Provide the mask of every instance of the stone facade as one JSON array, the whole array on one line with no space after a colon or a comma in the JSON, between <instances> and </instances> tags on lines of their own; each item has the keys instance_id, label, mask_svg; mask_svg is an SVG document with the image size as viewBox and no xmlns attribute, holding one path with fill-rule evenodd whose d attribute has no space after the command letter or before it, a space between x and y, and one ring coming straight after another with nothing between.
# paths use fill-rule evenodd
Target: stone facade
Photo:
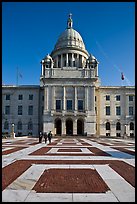
<instances>
[{"instance_id":1,"label":"stone facade","mask_svg":"<svg viewBox=\"0 0 137 204\"><path fill-rule=\"evenodd\" d=\"M3 132L11 132L11 124L15 124L15 130L16 134L29 135L27 134L38 135L39 131L47 132L51 130L54 135L85 135L108 136L106 135L115 136L124 136L122 135L134 136L135 116L135 88L133 87L118 86L114 87L106 87L100 86L100 80L98 74L98 60L91 54L89 54L79 33L72 28L73 22L70 15L67 22L67 29L60 35L52 52L42 59L41 64L40 86L3 86L3 113L2 122ZM22 95L23 99L19 99L19 95ZM10 95L10 99L8 101L7 99L8 95ZM23 113L20 115L20 110Z\"/></svg>"}]
</instances>

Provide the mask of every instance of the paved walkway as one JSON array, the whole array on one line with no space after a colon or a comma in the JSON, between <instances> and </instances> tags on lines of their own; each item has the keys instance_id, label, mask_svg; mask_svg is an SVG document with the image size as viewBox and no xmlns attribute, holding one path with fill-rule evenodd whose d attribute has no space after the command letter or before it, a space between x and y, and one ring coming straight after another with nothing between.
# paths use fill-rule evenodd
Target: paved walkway
<instances>
[{"instance_id":1,"label":"paved walkway","mask_svg":"<svg viewBox=\"0 0 137 204\"><path fill-rule=\"evenodd\" d=\"M22 137L23 138L7 139L2 139L2 150L3 154L2 159L2 189L3 187L2 196L2 202L135 202L135 141L131 140L101 138L99 139L87 137L79 137L53 138L51 144L42 142L43 143L38 143L38 138L34 138Z\"/></svg>"}]
</instances>

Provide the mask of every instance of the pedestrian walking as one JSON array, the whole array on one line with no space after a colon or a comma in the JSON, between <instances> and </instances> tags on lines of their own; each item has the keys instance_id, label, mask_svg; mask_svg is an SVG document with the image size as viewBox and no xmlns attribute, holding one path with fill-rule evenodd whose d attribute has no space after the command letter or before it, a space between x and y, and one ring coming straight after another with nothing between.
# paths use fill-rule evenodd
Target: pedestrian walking
<instances>
[{"instance_id":1,"label":"pedestrian walking","mask_svg":"<svg viewBox=\"0 0 137 204\"><path fill-rule=\"evenodd\" d=\"M51 131L48 133L48 138L50 144L51 142L52 135Z\"/></svg>"},{"instance_id":2,"label":"pedestrian walking","mask_svg":"<svg viewBox=\"0 0 137 204\"><path fill-rule=\"evenodd\" d=\"M47 132L44 132L44 133L45 145L47 143L47 139L48 137Z\"/></svg>"},{"instance_id":3,"label":"pedestrian walking","mask_svg":"<svg viewBox=\"0 0 137 204\"><path fill-rule=\"evenodd\" d=\"M43 136L41 131L40 130L39 137L39 143L42 143L42 138Z\"/></svg>"}]
</instances>

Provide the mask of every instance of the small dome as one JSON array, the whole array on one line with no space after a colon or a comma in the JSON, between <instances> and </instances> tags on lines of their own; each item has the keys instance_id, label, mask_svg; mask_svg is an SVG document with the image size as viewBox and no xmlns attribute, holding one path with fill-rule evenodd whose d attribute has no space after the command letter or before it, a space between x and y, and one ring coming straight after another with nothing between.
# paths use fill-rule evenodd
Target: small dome
<instances>
[{"instance_id":1,"label":"small dome","mask_svg":"<svg viewBox=\"0 0 137 204\"><path fill-rule=\"evenodd\" d=\"M53 61L52 57L48 54L45 58L45 61L48 62Z\"/></svg>"}]
</instances>

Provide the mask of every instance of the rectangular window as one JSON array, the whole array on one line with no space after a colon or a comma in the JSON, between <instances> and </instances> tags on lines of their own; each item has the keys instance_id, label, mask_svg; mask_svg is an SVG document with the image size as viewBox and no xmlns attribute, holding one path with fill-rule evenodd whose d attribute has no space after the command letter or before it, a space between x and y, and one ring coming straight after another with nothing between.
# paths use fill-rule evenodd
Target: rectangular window
<instances>
[{"instance_id":1,"label":"rectangular window","mask_svg":"<svg viewBox=\"0 0 137 204\"><path fill-rule=\"evenodd\" d=\"M97 107L95 107L95 114L97 114Z\"/></svg>"},{"instance_id":2,"label":"rectangular window","mask_svg":"<svg viewBox=\"0 0 137 204\"><path fill-rule=\"evenodd\" d=\"M23 95L21 93L18 97L18 100L23 100Z\"/></svg>"},{"instance_id":3,"label":"rectangular window","mask_svg":"<svg viewBox=\"0 0 137 204\"><path fill-rule=\"evenodd\" d=\"M29 96L29 100L33 100L33 94L30 94Z\"/></svg>"},{"instance_id":4,"label":"rectangular window","mask_svg":"<svg viewBox=\"0 0 137 204\"><path fill-rule=\"evenodd\" d=\"M33 106L31 105L29 106L28 107L28 115L33 115Z\"/></svg>"},{"instance_id":5,"label":"rectangular window","mask_svg":"<svg viewBox=\"0 0 137 204\"><path fill-rule=\"evenodd\" d=\"M22 112L22 106L18 106L18 115L22 115L23 110Z\"/></svg>"},{"instance_id":6,"label":"rectangular window","mask_svg":"<svg viewBox=\"0 0 137 204\"><path fill-rule=\"evenodd\" d=\"M5 115L10 115L10 106L5 106Z\"/></svg>"},{"instance_id":7,"label":"rectangular window","mask_svg":"<svg viewBox=\"0 0 137 204\"><path fill-rule=\"evenodd\" d=\"M56 100L56 110L59 111L61 110L61 100Z\"/></svg>"},{"instance_id":8,"label":"rectangular window","mask_svg":"<svg viewBox=\"0 0 137 204\"><path fill-rule=\"evenodd\" d=\"M116 115L121 115L121 108L122 107L118 106L116 108Z\"/></svg>"},{"instance_id":9,"label":"rectangular window","mask_svg":"<svg viewBox=\"0 0 137 204\"><path fill-rule=\"evenodd\" d=\"M10 94L6 94L6 100L10 100Z\"/></svg>"},{"instance_id":10,"label":"rectangular window","mask_svg":"<svg viewBox=\"0 0 137 204\"><path fill-rule=\"evenodd\" d=\"M67 110L72 110L72 100L67 100Z\"/></svg>"},{"instance_id":11,"label":"rectangular window","mask_svg":"<svg viewBox=\"0 0 137 204\"><path fill-rule=\"evenodd\" d=\"M96 95L95 97L95 102L96 100Z\"/></svg>"},{"instance_id":12,"label":"rectangular window","mask_svg":"<svg viewBox=\"0 0 137 204\"><path fill-rule=\"evenodd\" d=\"M106 95L106 101L110 100L110 95Z\"/></svg>"},{"instance_id":13,"label":"rectangular window","mask_svg":"<svg viewBox=\"0 0 137 204\"><path fill-rule=\"evenodd\" d=\"M78 111L83 111L83 100L78 100Z\"/></svg>"},{"instance_id":14,"label":"rectangular window","mask_svg":"<svg viewBox=\"0 0 137 204\"><path fill-rule=\"evenodd\" d=\"M44 101L44 94L42 97L42 101Z\"/></svg>"},{"instance_id":15,"label":"rectangular window","mask_svg":"<svg viewBox=\"0 0 137 204\"><path fill-rule=\"evenodd\" d=\"M120 95L116 95L116 101L120 101Z\"/></svg>"},{"instance_id":16,"label":"rectangular window","mask_svg":"<svg viewBox=\"0 0 137 204\"><path fill-rule=\"evenodd\" d=\"M110 106L106 106L106 115L110 115Z\"/></svg>"},{"instance_id":17,"label":"rectangular window","mask_svg":"<svg viewBox=\"0 0 137 204\"><path fill-rule=\"evenodd\" d=\"M129 114L130 116L133 115L133 107L131 105L129 108Z\"/></svg>"},{"instance_id":18,"label":"rectangular window","mask_svg":"<svg viewBox=\"0 0 137 204\"><path fill-rule=\"evenodd\" d=\"M129 95L129 101L133 101L133 95Z\"/></svg>"}]
</instances>

